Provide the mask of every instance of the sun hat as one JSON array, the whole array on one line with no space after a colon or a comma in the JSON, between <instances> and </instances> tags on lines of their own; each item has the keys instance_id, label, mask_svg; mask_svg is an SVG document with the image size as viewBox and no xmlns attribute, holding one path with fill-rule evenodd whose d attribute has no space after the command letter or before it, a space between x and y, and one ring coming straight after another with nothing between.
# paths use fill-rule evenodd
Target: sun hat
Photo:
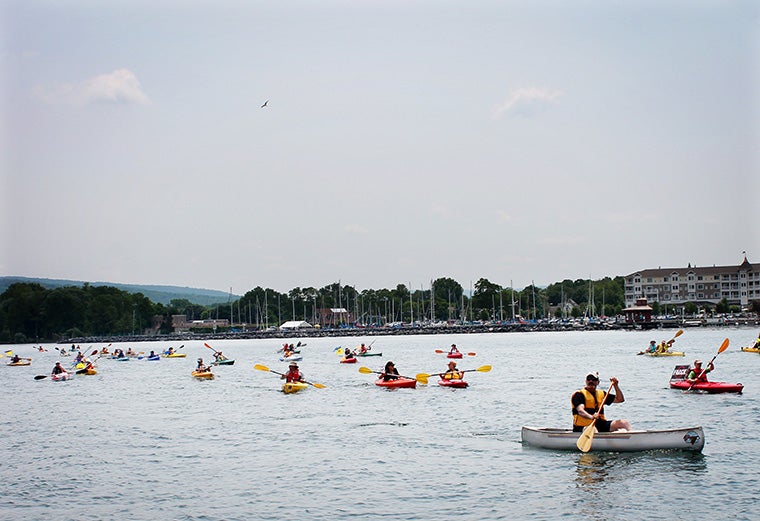
<instances>
[{"instance_id":1,"label":"sun hat","mask_svg":"<svg viewBox=\"0 0 760 521\"><path fill-rule=\"evenodd\" d=\"M594 380L599 381L599 376L598 372L594 371L590 371L586 376L586 380Z\"/></svg>"}]
</instances>

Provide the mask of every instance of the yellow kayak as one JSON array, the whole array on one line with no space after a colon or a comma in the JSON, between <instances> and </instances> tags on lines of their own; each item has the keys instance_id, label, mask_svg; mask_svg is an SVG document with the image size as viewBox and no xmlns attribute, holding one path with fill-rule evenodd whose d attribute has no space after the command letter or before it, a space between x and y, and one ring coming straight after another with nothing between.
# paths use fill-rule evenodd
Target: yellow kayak
<instances>
[{"instance_id":1,"label":"yellow kayak","mask_svg":"<svg viewBox=\"0 0 760 521\"><path fill-rule=\"evenodd\" d=\"M10 362L6 364L9 366L27 366L31 365L31 360L21 360L17 362Z\"/></svg>"},{"instance_id":2,"label":"yellow kayak","mask_svg":"<svg viewBox=\"0 0 760 521\"><path fill-rule=\"evenodd\" d=\"M165 358L184 358L187 356L186 353L173 353L171 354L162 354L161 356Z\"/></svg>"},{"instance_id":3,"label":"yellow kayak","mask_svg":"<svg viewBox=\"0 0 760 521\"><path fill-rule=\"evenodd\" d=\"M287 383L284 383L282 387L282 392L289 394L295 393L300 391L308 387L308 384L301 382L291 382Z\"/></svg>"},{"instance_id":4,"label":"yellow kayak","mask_svg":"<svg viewBox=\"0 0 760 521\"><path fill-rule=\"evenodd\" d=\"M192 376L199 379L212 379L214 378L214 374L210 371L192 371Z\"/></svg>"},{"instance_id":5,"label":"yellow kayak","mask_svg":"<svg viewBox=\"0 0 760 521\"><path fill-rule=\"evenodd\" d=\"M750 347L741 347L741 351L746 352L760 353L760 348Z\"/></svg>"},{"instance_id":6,"label":"yellow kayak","mask_svg":"<svg viewBox=\"0 0 760 521\"><path fill-rule=\"evenodd\" d=\"M671 356L681 356L681 357L685 356L685 352L671 351L665 351L667 352L656 353L658 352L652 353L644 353L645 355L654 357Z\"/></svg>"}]
</instances>

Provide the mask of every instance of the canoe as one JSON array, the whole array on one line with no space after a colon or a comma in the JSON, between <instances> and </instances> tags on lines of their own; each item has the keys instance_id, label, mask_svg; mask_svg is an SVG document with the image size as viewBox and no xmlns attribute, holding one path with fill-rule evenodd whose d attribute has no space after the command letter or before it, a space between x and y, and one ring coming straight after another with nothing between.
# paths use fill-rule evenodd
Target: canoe
<instances>
[{"instance_id":1,"label":"canoe","mask_svg":"<svg viewBox=\"0 0 760 521\"><path fill-rule=\"evenodd\" d=\"M165 358L184 358L188 355L185 353L175 353L177 352L170 354L163 353L165 354L160 355Z\"/></svg>"},{"instance_id":2,"label":"canoe","mask_svg":"<svg viewBox=\"0 0 760 521\"><path fill-rule=\"evenodd\" d=\"M382 353L378 352L374 353L370 353L369 352L365 353L356 353L356 356L362 357L377 356L382 356Z\"/></svg>"},{"instance_id":3,"label":"canoe","mask_svg":"<svg viewBox=\"0 0 760 521\"><path fill-rule=\"evenodd\" d=\"M416 383L417 383L415 379L401 377L397 379L385 381L386 380L380 379L376 380L375 385L382 387L389 388L416 388Z\"/></svg>"},{"instance_id":4,"label":"canoe","mask_svg":"<svg viewBox=\"0 0 760 521\"><path fill-rule=\"evenodd\" d=\"M357 358L353 357L352 358L348 358L342 357L340 361L340 363L355 363L357 362Z\"/></svg>"},{"instance_id":5,"label":"canoe","mask_svg":"<svg viewBox=\"0 0 760 521\"><path fill-rule=\"evenodd\" d=\"M282 384L282 392L286 394L290 394L295 393L307 388L308 384L301 382L291 382Z\"/></svg>"},{"instance_id":6,"label":"canoe","mask_svg":"<svg viewBox=\"0 0 760 521\"><path fill-rule=\"evenodd\" d=\"M460 388L466 388L469 384L465 381L461 379L439 379L438 384L443 387Z\"/></svg>"},{"instance_id":7,"label":"canoe","mask_svg":"<svg viewBox=\"0 0 760 521\"><path fill-rule=\"evenodd\" d=\"M598 452L634 452L652 450L681 450L701 452L704 446L705 440L702 426L677 429L643 431L639 430L605 433L598 433L594 435L591 451ZM578 451L576 443L581 433L566 429L540 428L524 426L521 432L521 439L523 444L544 449Z\"/></svg>"},{"instance_id":8,"label":"canoe","mask_svg":"<svg viewBox=\"0 0 760 521\"><path fill-rule=\"evenodd\" d=\"M695 391L712 394L725 393L742 393L743 388L743 384L739 383L734 384L725 382L714 382L710 381L706 382L699 382L692 385L687 380L670 380L670 387L674 389L689 390Z\"/></svg>"},{"instance_id":9,"label":"canoe","mask_svg":"<svg viewBox=\"0 0 760 521\"><path fill-rule=\"evenodd\" d=\"M192 371L191 375L196 378L201 379L212 379L214 378L214 374L210 371Z\"/></svg>"},{"instance_id":10,"label":"canoe","mask_svg":"<svg viewBox=\"0 0 760 521\"><path fill-rule=\"evenodd\" d=\"M461 359L463 356L464 355L460 352L457 352L453 353L449 353L445 356L447 356L447 358L457 359Z\"/></svg>"},{"instance_id":11,"label":"canoe","mask_svg":"<svg viewBox=\"0 0 760 521\"><path fill-rule=\"evenodd\" d=\"M741 347L741 351L746 352L760 353L760 348L750 347Z\"/></svg>"},{"instance_id":12,"label":"canoe","mask_svg":"<svg viewBox=\"0 0 760 521\"><path fill-rule=\"evenodd\" d=\"M27 366L31 365L31 361L29 360L21 360L17 362L10 362L6 364L9 366Z\"/></svg>"},{"instance_id":13,"label":"canoe","mask_svg":"<svg viewBox=\"0 0 760 521\"><path fill-rule=\"evenodd\" d=\"M643 353L647 356L656 357L675 356L679 356L681 357L685 356L685 352L671 351L665 351L667 352L659 353Z\"/></svg>"},{"instance_id":14,"label":"canoe","mask_svg":"<svg viewBox=\"0 0 760 521\"><path fill-rule=\"evenodd\" d=\"M57 374L52 374L50 378L54 381L65 381L70 379L73 378L73 374L65 372Z\"/></svg>"},{"instance_id":15,"label":"canoe","mask_svg":"<svg viewBox=\"0 0 760 521\"><path fill-rule=\"evenodd\" d=\"M228 359L224 359L226 360L221 360L213 362L213 365L233 365L235 361L236 360Z\"/></svg>"},{"instance_id":16,"label":"canoe","mask_svg":"<svg viewBox=\"0 0 760 521\"><path fill-rule=\"evenodd\" d=\"M295 355L297 356L281 357L280 356L280 361L300 361L304 358L300 355Z\"/></svg>"}]
</instances>

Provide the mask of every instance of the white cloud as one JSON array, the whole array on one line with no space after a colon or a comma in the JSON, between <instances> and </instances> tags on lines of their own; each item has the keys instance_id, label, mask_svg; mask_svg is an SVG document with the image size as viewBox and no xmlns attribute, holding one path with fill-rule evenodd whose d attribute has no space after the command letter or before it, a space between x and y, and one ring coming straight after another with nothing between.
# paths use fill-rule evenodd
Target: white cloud
<instances>
[{"instance_id":1,"label":"white cloud","mask_svg":"<svg viewBox=\"0 0 760 521\"><path fill-rule=\"evenodd\" d=\"M505 101L495 108L492 115L493 119L499 119L506 114L510 113L531 114L542 109L548 105L556 102L563 94L561 91L532 87L515 89L510 92Z\"/></svg>"},{"instance_id":2,"label":"white cloud","mask_svg":"<svg viewBox=\"0 0 760 521\"><path fill-rule=\"evenodd\" d=\"M149 99L142 89L140 83L135 74L127 69L119 69L107 74L103 74L90 78L78 83L66 83L35 87L34 94L40 99L48 103L81 106L89 104L102 102L145 105L149 103Z\"/></svg>"}]
</instances>

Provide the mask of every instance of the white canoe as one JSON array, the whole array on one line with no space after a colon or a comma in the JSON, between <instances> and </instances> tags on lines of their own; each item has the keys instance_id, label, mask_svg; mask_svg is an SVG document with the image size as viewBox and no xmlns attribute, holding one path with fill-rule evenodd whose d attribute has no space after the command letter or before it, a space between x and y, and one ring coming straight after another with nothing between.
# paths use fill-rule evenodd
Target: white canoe
<instances>
[{"instance_id":1,"label":"white canoe","mask_svg":"<svg viewBox=\"0 0 760 521\"><path fill-rule=\"evenodd\" d=\"M702 427L692 427L679 429L640 431L620 431L609 433L601 433L597 432L594 436L591 451L624 452L631 452L651 450L683 450L701 452L704 446L705 440ZM581 433L566 429L540 428L524 426L521 432L521 437L523 444L553 450L567 450L578 451L576 443Z\"/></svg>"}]
</instances>

